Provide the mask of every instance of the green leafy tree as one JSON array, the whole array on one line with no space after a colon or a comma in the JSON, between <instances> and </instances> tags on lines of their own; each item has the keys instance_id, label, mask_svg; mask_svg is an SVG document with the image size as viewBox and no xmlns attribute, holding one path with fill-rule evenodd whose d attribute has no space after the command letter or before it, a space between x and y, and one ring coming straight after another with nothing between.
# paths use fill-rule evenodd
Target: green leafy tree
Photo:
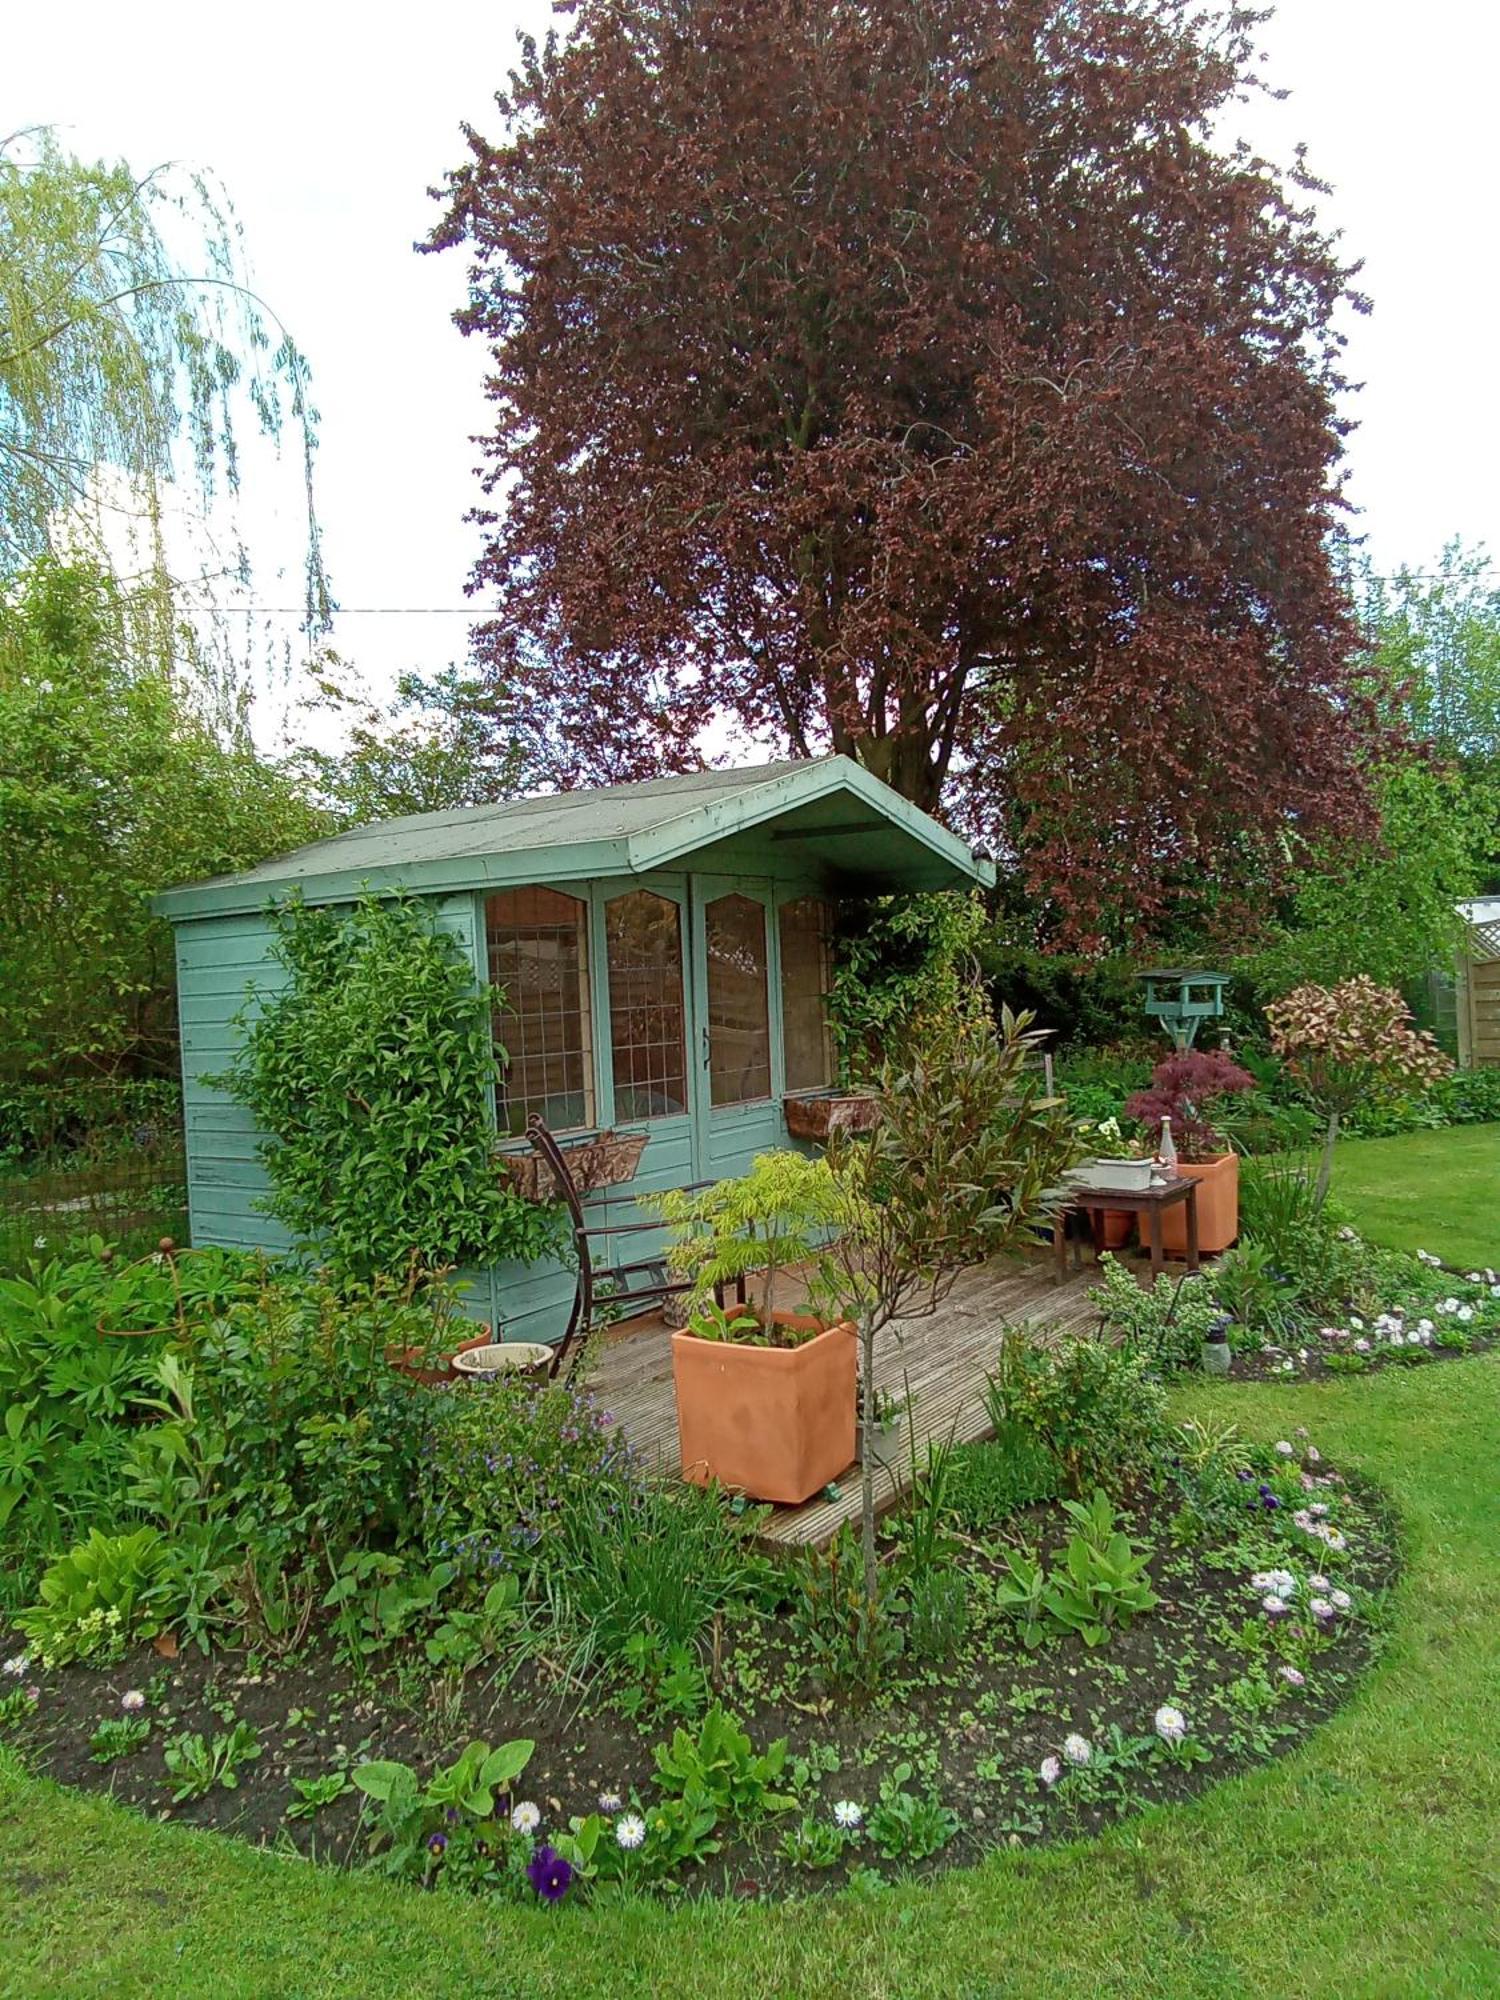
<instances>
[{"instance_id":1,"label":"green leafy tree","mask_svg":"<svg viewBox=\"0 0 1500 2000\"><path fill-rule=\"evenodd\" d=\"M106 565L124 524L144 530L156 615L155 634L163 657L180 649L163 518L165 493L193 482L206 506L239 490L243 420L274 441L290 426L300 443L307 495L306 604L309 626L327 623L328 598L310 486L315 435L306 361L248 281L237 222L226 199L206 177L163 166L141 176L126 164L78 161L44 128L0 141L0 573L12 573L46 552L84 553ZM237 539L222 555L226 574L242 578L248 557Z\"/></svg>"},{"instance_id":2,"label":"green leafy tree","mask_svg":"<svg viewBox=\"0 0 1500 2000\"><path fill-rule=\"evenodd\" d=\"M1469 548L1457 537L1446 544L1433 572L1415 572L1404 567L1391 578L1378 577L1366 566L1354 579L1361 617L1384 678L1396 693L1402 715L1412 732L1448 756L1472 764L1500 764L1500 571L1482 545Z\"/></svg>"},{"instance_id":3,"label":"green leafy tree","mask_svg":"<svg viewBox=\"0 0 1500 2000\"><path fill-rule=\"evenodd\" d=\"M346 663L330 653L319 662L314 695L305 705L309 712L330 716L343 733L342 747L335 751L306 746L296 760L314 792L338 818L357 825L396 816L486 804L517 796L524 788L529 766L520 743L497 735L493 714L480 716L473 704L476 686L451 667L428 679L411 672L399 678L395 699L382 708L351 685Z\"/></svg>"},{"instance_id":4,"label":"green leafy tree","mask_svg":"<svg viewBox=\"0 0 1500 2000\"><path fill-rule=\"evenodd\" d=\"M987 1257L1021 1250L1034 1243L1036 1225L1048 1216L1060 1175L1078 1156L1079 1143L1066 1114L1039 1103L1024 1081L1026 1065L1039 1040L1027 1017L1003 1013L997 1030L981 998L965 991L962 1004L927 1021L923 1036L900 1061L888 1061L879 1077L881 1122L864 1138L835 1133L827 1154L841 1200L842 1230L834 1247L860 1341L862 1418L869 1434L876 1423L876 1356L882 1337L897 1321L935 1312L964 1268ZM861 1536L867 1640L874 1642L879 1600L874 1455L867 1455L861 1472Z\"/></svg>"},{"instance_id":5,"label":"green leafy tree","mask_svg":"<svg viewBox=\"0 0 1500 2000\"><path fill-rule=\"evenodd\" d=\"M1384 985L1408 986L1434 965L1451 961L1458 930L1455 902L1476 892L1483 875L1484 856L1495 839L1500 792L1460 770L1423 760L1388 766L1377 783L1380 823L1377 839L1364 851L1335 855L1319 848L1308 851L1281 916L1260 950L1240 966L1267 995L1307 981L1329 986L1363 973Z\"/></svg>"},{"instance_id":6,"label":"green leafy tree","mask_svg":"<svg viewBox=\"0 0 1500 2000\"><path fill-rule=\"evenodd\" d=\"M206 720L196 692L158 665L136 642L137 601L97 569L42 560L26 571L0 605L0 1071L14 1078L70 1068L98 1073L169 1068L176 1060L170 927L150 913L150 896L173 882L233 870L315 837L327 824L283 769L259 757L242 731L226 746Z\"/></svg>"}]
</instances>

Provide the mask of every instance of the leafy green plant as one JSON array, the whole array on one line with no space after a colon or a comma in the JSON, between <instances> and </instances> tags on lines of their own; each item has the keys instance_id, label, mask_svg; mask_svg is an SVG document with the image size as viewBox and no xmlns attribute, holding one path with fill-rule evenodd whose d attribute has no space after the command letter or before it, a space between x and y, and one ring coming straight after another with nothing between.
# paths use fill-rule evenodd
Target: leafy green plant
<instances>
[{"instance_id":1,"label":"leafy green plant","mask_svg":"<svg viewBox=\"0 0 1500 2000\"><path fill-rule=\"evenodd\" d=\"M827 1303L837 1288L825 1245L843 1219L839 1192L825 1159L788 1149L757 1155L749 1172L698 1191L674 1191L650 1198L676 1235L667 1252L671 1269L693 1280L691 1303L709 1338L753 1339L762 1344L792 1345L811 1336L807 1330L778 1328L773 1324L778 1278L790 1264L810 1267L809 1300ZM751 1275L760 1274L760 1313L715 1316L706 1310L716 1287Z\"/></svg>"},{"instance_id":2,"label":"leafy green plant","mask_svg":"<svg viewBox=\"0 0 1500 2000\"><path fill-rule=\"evenodd\" d=\"M353 1787L346 1771L340 1769L309 1778L292 1778L291 1785L296 1797L286 1810L286 1817L290 1819L310 1819L350 1793Z\"/></svg>"},{"instance_id":3,"label":"leafy green plant","mask_svg":"<svg viewBox=\"0 0 1500 2000\"><path fill-rule=\"evenodd\" d=\"M272 1188L264 1206L298 1240L313 1246L336 1271L367 1282L378 1274L535 1259L560 1245L560 1212L526 1201L496 1168L490 1113L497 1056L492 1024L499 993L475 983L470 960L425 902L365 896L351 909L310 909L294 898L273 912L274 953L287 981L241 1017L245 1036L222 1084L251 1111L266 1138L259 1151Z\"/></svg>"},{"instance_id":4,"label":"leafy green plant","mask_svg":"<svg viewBox=\"0 0 1500 2000\"><path fill-rule=\"evenodd\" d=\"M776 1739L763 1754L754 1752L749 1734L717 1703L705 1716L695 1735L679 1725L668 1744L658 1745L654 1752L657 1783L664 1798L679 1797L689 1804L711 1806L717 1817L748 1825L770 1813L792 1809L796 1799L775 1789L787 1769L787 1739Z\"/></svg>"},{"instance_id":5,"label":"leafy green plant","mask_svg":"<svg viewBox=\"0 0 1500 2000\"><path fill-rule=\"evenodd\" d=\"M388 1874L427 1876L457 1843L461 1849L473 1840L476 1826L492 1819L498 1794L508 1793L529 1764L536 1745L528 1739L517 1739L492 1749L480 1740L470 1742L453 1764L435 1769L424 1786L412 1768L394 1760L375 1760L358 1766L353 1773L354 1784L381 1807L371 1834L371 1847Z\"/></svg>"},{"instance_id":6,"label":"leafy green plant","mask_svg":"<svg viewBox=\"0 0 1500 2000\"><path fill-rule=\"evenodd\" d=\"M1032 1552L1012 1550L1004 1552L1005 1573L993 1585L993 1600L998 1610L1018 1623L1023 1644L1030 1650L1039 1646L1047 1635L1045 1596L1048 1581L1045 1568Z\"/></svg>"},{"instance_id":7,"label":"leafy green plant","mask_svg":"<svg viewBox=\"0 0 1500 2000\"><path fill-rule=\"evenodd\" d=\"M1062 1485L1062 1467L1054 1452L1033 1433L1013 1424L1004 1424L990 1441L955 1446L948 1467L947 1503L952 1517L968 1532L981 1535L999 1527L1021 1507L1054 1498Z\"/></svg>"},{"instance_id":8,"label":"leafy green plant","mask_svg":"<svg viewBox=\"0 0 1500 2000\"><path fill-rule=\"evenodd\" d=\"M697 1716L707 1707L710 1697L709 1679L693 1648L679 1643L666 1644L651 1630L631 1634L621 1651L621 1670L626 1679L613 1698L621 1713L632 1718L646 1714L676 1715L687 1719Z\"/></svg>"},{"instance_id":9,"label":"leafy green plant","mask_svg":"<svg viewBox=\"0 0 1500 2000\"><path fill-rule=\"evenodd\" d=\"M881 1685L888 1669L904 1649L904 1634L880 1598L872 1608L865 1587L861 1555L851 1529L845 1525L823 1550L811 1547L800 1554L792 1569L793 1594L789 1610L789 1623L795 1647L829 1688L848 1693L871 1694Z\"/></svg>"},{"instance_id":10,"label":"leafy green plant","mask_svg":"<svg viewBox=\"0 0 1500 2000\"><path fill-rule=\"evenodd\" d=\"M1067 1545L1061 1565L1052 1571L1041 1602L1049 1618L1065 1630L1077 1633L1090 1648L1104 1644L1114 1630L1128 1626L1138 1614L1154 1608L1159 1600L1147 1580L1149 1554L1138 1551L1130 1537L1117 1525L1114 1507L1101 1488L1087 1507L1077 1502L1063 1503L1078 1527Z\"/></svg>"},{"instance_id":11,"label":"leafy green plant","mask_svg":"<svg viewBox=\"0 0 1500 2000\"><path fill-rule=\"evenodd\" d=\"M228 1730L215 1734L211 1740L197 1732L183 1732L169 1740L164 1748L164 1761L174 1804L202 1797L215 1788L237 1789L242 1768L260 1757L263 1751L255 1728L239 1719Z\"/></svg>"},{"instance_id":12,"label":"leafy green plant","mask_svg":"<svg viewBox=\"0 0 1500 2000\"><path fill-rule=\"evenodd\" d=\"M781 1855L793 1866L816 1871L835 1866L844 1856L850 1843L850 1834L833 1822L806 1815L796 1825L785 1830L780 1843Z\"/></svg>"},{"instance_id":13,"label":"leafy green plant","mask_svg":"<svg viewBox=\"0 0 1500 2000\"><path fill-rule=\"evenodd\" d=\"M932 1792L914 1793L906 1789L914 1773L910 1762L899 1762L881 1785L877 1802L868 1816L868 1834L877 1851L888 1861L919 1862L941 1851L959 1830L959 1817Z\"/></svg>"},{"instance_id":14,"label":"leafy green plant","mask_svg":"<svg viewBox=\"0 0 1500 2000\"><path fill-rule=\"evenodd\" d=\"M520 1618L520 1587L516 1576L507 1573L490 1585L477 1609L447 1608L439 1626L425 1641L426 1656L434 1666L469 1669L496 1655L507 1633L513 1631Z\"/></svg>"},{"instance_id":15,"label":"leafy green plant","mask_svg":"<svg viewBox=\"0 0 1500 2000\"><path fill-rule=\"evenodd\" d=\"M17 1625L35 1645L44 1664L51 1667L77 1659L118 1659L131 1639L155 1629L147 1608L149 1593L162 1562L162 1538L154 1528L143 1527L126 1534L107 1535L94 1527L83 1542L53 1561L41 1579L38 1603L19 1614Z\"/></svg>"},{"instance_id":16,"label":"leafy green plant","mask_svg":"<svg viewBox=\"0 0 1500 2000\"><path fill-rule=\"evenodd\" d=\"M140 1750L149 1740L152 1728L149 1720L140 1716L121 1716L102 1719L89 1738L91 1761L106 1765Z\"/></svg>"},{"instance_id":17,"label":"leafy green plant","mask_svg":"<svg viewBox=\"0 0 1500 2000\"><path fill-rule=\"evenodd\" d=\"M949 1567L911 1572L907 1580L908 1636L907 1649L913 1660L944 1660L954 1655L969 1628L969 1585L963 1570Z\"/></svg>"}]
</instances>

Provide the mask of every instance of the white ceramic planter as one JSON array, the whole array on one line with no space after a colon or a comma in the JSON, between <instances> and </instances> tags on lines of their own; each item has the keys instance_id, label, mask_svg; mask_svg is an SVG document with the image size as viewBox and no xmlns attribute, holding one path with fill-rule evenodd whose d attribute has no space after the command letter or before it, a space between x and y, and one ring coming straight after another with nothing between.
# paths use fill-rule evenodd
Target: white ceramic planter
<instances>
[{"instance_id":1,"label":"white ceramic planter","mask_svg":"<svg viewBox=\"0 0 1500 2000\"><path fill-rule=\"evenodd\" d=\"M1100 1158L1083 1164L1072 1171L1071 1177L1076 1185L1083 1188L1131 1192L1144 1191L1151 1186L1155 1163L1150 1159L1116 1159Z\"/></svg>"}]
</instances>

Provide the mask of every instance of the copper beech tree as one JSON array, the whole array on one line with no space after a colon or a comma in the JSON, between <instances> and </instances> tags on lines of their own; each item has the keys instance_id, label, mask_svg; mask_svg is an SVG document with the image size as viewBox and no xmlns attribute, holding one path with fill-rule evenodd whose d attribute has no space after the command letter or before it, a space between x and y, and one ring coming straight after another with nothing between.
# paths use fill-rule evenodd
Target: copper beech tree
<instances>
[{"instance_id":1,"label":"copper beech tree","mask_svg":"<svg viewBox=\"0 0 1500 2000\"><path fill-rule=\"evenodd\" d=\"M471 584L494 611L476 641L498 727L518 725L561 783L645 775L696 761L709 725L798 754L843 750L918 804L989 836L1070 941L1150 929L1185 884L1274 883L1292 825L1304 836L1368 827L1360 745L1370 720L1351 661L1355 637L1327 553L1340 512L1340 307L1358 300L1299 157L1288 173L1214 137L1238 97L1257 88L1253 10L1160 0L578 0L565 36L523 45L493 141L472 130L431 246L467 246L471 284L459 325L490 349L481 554Z\"/></svg>"}]
</instances>

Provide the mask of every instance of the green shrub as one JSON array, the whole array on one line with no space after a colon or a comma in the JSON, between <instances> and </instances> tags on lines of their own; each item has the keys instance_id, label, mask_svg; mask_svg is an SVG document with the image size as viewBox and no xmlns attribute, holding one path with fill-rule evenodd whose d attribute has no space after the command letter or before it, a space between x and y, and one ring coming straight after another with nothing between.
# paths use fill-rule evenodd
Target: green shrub
<instances>
[{"instance_id":1,"label":"green shrub","mask_svg":"<svg viewBox=\"0 0 1500 2000\"><path fill-rule=\"evenodd\" d=\"M1210 1326L1222 1316L1206 1277L1159 1275L1150 1291L1142 1289L1128 1269L1108 1252L1101 1257L1102 1281L1088 1293L1108 1327L1119 1335L1126 1348L1142 1357L1149 1367L1166 1376L1200 1367L1202 1345Z\"/></svg>"},{"instance_id":2,"label":"green shrub","mask_svg":"<svg viewBox=\"0 0 1500 2000\"><path fill-rule=\"evenodd\" d=\"M1037 1435L1015 1424L1005 1424L991 1441L955 1446L950 1455L946 1501L950 1513L966 1531L981 1535L1001 1526L1019 1508L1054 1498L1062 1487L1063 1473L1059 1459Z\"/></svg>"},{"instance_id":3,"label":"green shrub","mask_svg":"<svg viewBox=\"0 0 1500 2000\"><path fill-rule=\"evenodd\" d=\"M526 1201L497 1169L491 1115L497 1050L491 1025L500 994L476 983L466 954L425 903L365 897L352 909L309 909L294 899L272 914L276 958L287 974L286 985L241 1016L246 1035L221 1084L251 1110L265 1138L259 1153L272 1186L265 1209L341 1274L368 1282L380 1275L532 1259L560 1247L560 1212Z\"/></svg>"},{"instance_id":4,"label":"green shrub","mask_svg":"<svg viewBox=\"0 0 1500 2000\"><path fill-rule=\"evenodd\" d=\"M1061 1463L1071 1492L1080 1495L1098 1486L1110 1492L1150 1471L1167 1437L1164 1392L1138 1354L1091 1339L1068 1340L1051 1353L1019 1336L1003 1341L999 1367L988 1383L987 1404L994 1427L1014 1425L1044 1444Z\"/></svg>"},{"instance_id":5,"label":"green shrub","mask_svg":"<svg viewBox=\"0 0 1500 2000\"><path fill-rule=\"evenodd\" d=\"M1500 1067L1461 1069L1433 1085L1428 1092L1428 1101L1441 1112L1448 1123L1458 1124L1500 1121Z\"/></svg>"}]
</instances>

